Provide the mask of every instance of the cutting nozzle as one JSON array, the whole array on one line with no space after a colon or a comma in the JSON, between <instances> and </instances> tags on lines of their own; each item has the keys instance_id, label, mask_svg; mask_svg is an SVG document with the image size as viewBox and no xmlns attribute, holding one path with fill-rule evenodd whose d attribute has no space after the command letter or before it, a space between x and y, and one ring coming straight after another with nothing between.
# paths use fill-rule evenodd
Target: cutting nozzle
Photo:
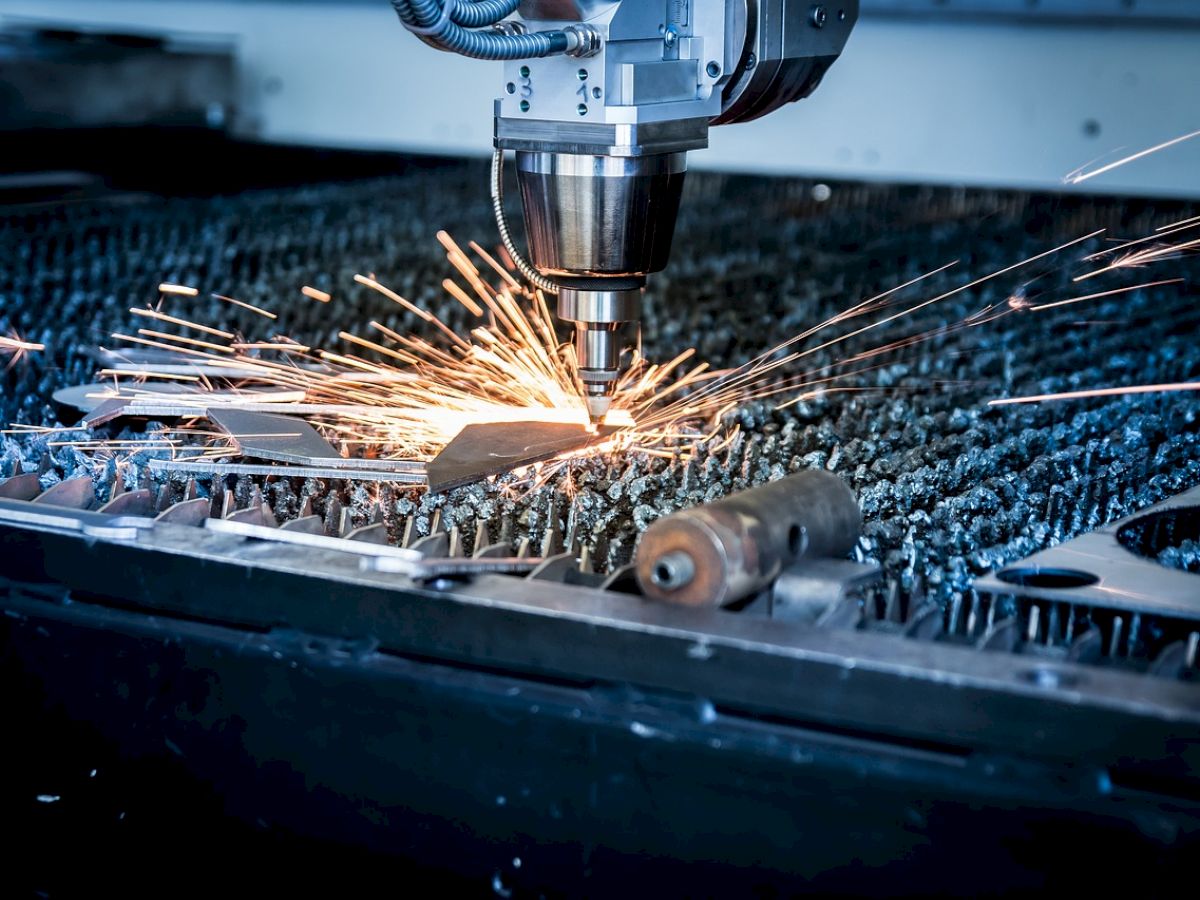
<instances>
[{"instance_id":1,"label":"cutting nozzle","mask_svg":"<svg viewBox=\"0 0 1200 900\"><path fill-rule=\"evenodd\" d=\"M590 382L583 382L585 403L587 407L590 421L593 426L602 424L613 402L615 391L615 382L601 383Z\"/></svg>"},{"instance_id":2,"label":"cutting nozzle","mask_svg":"<svg viewBox=\"0 0 1200 900\"><path fill-rule=\"evenodd\" d=\"M559 314L575 324L575 352L579 376L592 424L602 422L611 405L620 375L620 358L622 347L622 324L637 320L640 303L640 289L604 290L585 290L563 287L559 294Z\"/></svg>"},{"instance_id":3,"label":"cutting nozzle","mask_svg":"<svg viewBox=\"0 0 1200 900\"><path fill-rule=\"evenodd\" d=\"M620 354L619 323L576 322L576 340L575 344L579 375L592 424L602 422L610 407L620 374L619 365Z\"/></svg>"}]
</instances>

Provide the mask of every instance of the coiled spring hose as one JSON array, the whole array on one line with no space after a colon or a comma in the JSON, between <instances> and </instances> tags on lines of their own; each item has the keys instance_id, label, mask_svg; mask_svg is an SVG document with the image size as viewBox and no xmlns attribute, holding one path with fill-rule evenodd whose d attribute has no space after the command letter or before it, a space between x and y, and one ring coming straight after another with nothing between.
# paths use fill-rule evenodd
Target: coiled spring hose
<instances>
[{"instance_id":1,"label":"coiled spring hose","mask_svg":"<svg viewBox=\"0 0 1200 900\"><path fill-rule=\"evenodd\" d=\"M543 57L566 52L571 44L566 32L557 30L520 34L506 34L469 30L495 24L516 10L520 0L392 0L392 4L403 25L426 42L440 49L473 58L488 60L513 60Z\"/></svg>"},{"instance_id":2,"label":"coiled spring hose","mask_svg":"<svg viewBox=\"0 0 1200 900\"><path fill-rule=\"evenodd\" d=\"M513 242L503 204L503 179L504 151L498 148L494 150L491 172L491 196L496 223L503 245L519 271L529 283L548 294L555 295L559 293L559 285L536 270L523 256Z\"/></svg>"}]
</instances>

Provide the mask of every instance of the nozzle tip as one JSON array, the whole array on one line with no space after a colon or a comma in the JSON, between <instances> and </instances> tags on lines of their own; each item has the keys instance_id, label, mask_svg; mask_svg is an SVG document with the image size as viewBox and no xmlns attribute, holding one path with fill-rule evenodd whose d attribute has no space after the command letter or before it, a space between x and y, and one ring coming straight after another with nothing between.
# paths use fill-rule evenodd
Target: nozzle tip
<instances>
[{"instance_id":1,"label":"nozzle tip","mask_svg":"<svg viewBox=\"0 0 1200 900\"><path fill-rule=\"evenodd\" d=\"M593 395L586 397L586 403L588 411L592 424L597 425L602 423L611 405L611 397L602 395Z\"/></svg>"}]
</instances>

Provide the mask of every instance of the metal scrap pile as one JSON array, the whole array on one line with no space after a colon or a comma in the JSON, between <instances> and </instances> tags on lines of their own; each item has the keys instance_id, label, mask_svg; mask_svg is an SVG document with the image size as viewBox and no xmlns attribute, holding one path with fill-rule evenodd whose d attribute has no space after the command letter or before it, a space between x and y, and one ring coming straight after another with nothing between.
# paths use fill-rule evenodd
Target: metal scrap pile
<instances>
[{"instance_id":1,"label":"metal scrap pile","mask_svg":"<svg viewBox=\"0 0 1200 900\"><path fill-rule=\"evenodd\" d=\"M585 547L604 571L628 561L640 530L667 512L800 469L822 466L843 476L860 497L866 522L858 555L880 560L905 589L947 598L969 590L972 576L1200 483L1200 405L1191 393L993 408L985 401L1003 395L1152 382L1177 382L1200 377L1196 294L1187 284L1144 290L935 337L895 354L853 382L869 391L832 394L778 412L761 403L741 412L742 434L731 446L683 464L641 456L580 461L546 486L518 497L491 482L432 496L406 485L247 476L190 484L149 471L146 453L96 475L99 503L114 478L160 486L164 503L192 491L241 506L263 497L281 520L311 509L334 528L383 521L395 539L439 525L474 541L481 520L490 533L539 544L549 531ZM0 213L0 329L47 345L5 373L0 421L50 425L62 414L49 403L54 389L91 381L97 364L88 351L128 326L128 307L154 301L159 282L176 281L280 310L280 328L298 340L334 347L338 332L375 317L394 330L421 332L423 322L353 282L354 273L368 273L456 326L466 327L465 313L439 287L449 270L432 234L439 228L487 243L492 236L482 163L424 163L392 178L190 200L149 199ZM1064 198L982 191L849 185L814 192L812 182L692 174L682 211L671 270L653 284L646 303L645 351L652 360L695 346L699 357L717 367L740 363L847 306L957 259L962 263L921 286L928 297L1102 226L1115 236L1133 237L1195 212L1178 203ZM45 438L9 437L0 449L0 478L20 467L42 473L43 486L77 472L85 459L71 447L48 447ZM982 286L871 338L878 345L962 318L1022 286L1019 276ZM261 337L262 319L201 295L188 308L189 317ZM1072 272L1065 267L1040 279L1032 289L1065 288ZM825 351L808 361L814 369L870 342ZM1155 278L1188 272L1188 259L1155 268ZM306 283L333 295L328 305L299 293Z\"/></svg>"}]
</instances>

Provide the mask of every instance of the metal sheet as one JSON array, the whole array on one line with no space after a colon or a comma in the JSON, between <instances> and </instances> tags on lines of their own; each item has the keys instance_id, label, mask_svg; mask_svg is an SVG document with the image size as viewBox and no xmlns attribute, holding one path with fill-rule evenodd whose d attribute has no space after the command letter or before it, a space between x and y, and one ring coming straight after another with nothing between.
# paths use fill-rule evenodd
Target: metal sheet
<instances>
[{"instance_id":1,"label":"metal sheet","mask_svg":"<svg viewBox=\"0 0 1200 900\"><path fill-rule=\"evenodd\" d=\"M154 493L148 489L140 489L119 494L100 507L99 512L112 515L128 515L148 517L154 515Z\"/></svg>"},{"instance_id":2,"label":"metal sheet","mask_svg":"<svg viewBox=\"0 0 1200 900\"><path fill-rule=\"evenodd\" d=\"M89 510L94 503L95 498L94 489L91 479L86 477L68 479L58 482L36 497L30 502L53 506L67 507L72 509Z\"/></svg>"},{"instance_id":3,"label":"metal sheet","mask_svg":"<svg viewBox=\"0 0 1200 900\"><path fill-rule=\"evenodd\" d=\"M1172 511L1200 508L1200 488L1193 489L1096 530L1008 565L976 581L976 589L982 593L1071 602L1118 610L1157 613L1200 620L1200 575L1162 565L1156 559L1140 556L1123 546L1117 537L1123 529L1145 518Z\"/></svg>"},{"instance_id":4,"label":"metal sheet","mask_svg":"<svg viewBox=\"0 0 1200 900\"><path fill-rule=\"evenodd\" d=\"M516 422L467 425L426 467L430 492L441 492L524 466L549 459L569 451L581 449L608 436L613 430L604 428L595 433L577 425L535 422Z\"/></svg>"},{"instance_id":5,"label":"metal sheet","mask_svg":"<svg viewBox=\"0 0 1200 900\"><path fill-rule=\"evenodd\" d=\"M423 472L346 469L329 466L306 466L302 465L239 463L237 462L154 459L148 461L147 466L153 472L170 472L195 476L262 475L286 477L355 480L379 482L393 482L420 485L425 484L425 476Z\"/></svg>"},{"instance_id":6,"label":"metal sheet","mask_svg":"<svg viewBox=\"0 0 1200 900\"><path fill-rule=\"evenodd\" d=\"M19 500L32 500L41 493L40 477L37 473L32 472L14 476L0 483L0 498Z\"/></svg>"},{"instance_id":7,"label":"metal sheet","mask_svg":"<svg viewBox=\"0 0 1200 900\"><path fill-rule=\"evenodd\" d=\"M209 410L208 418L227 433L245 456L277 461L309 464L313 462L338 461L342 460L341 454L306 421L293 417L229 409Z\"/></svg>"}]
</instances>

